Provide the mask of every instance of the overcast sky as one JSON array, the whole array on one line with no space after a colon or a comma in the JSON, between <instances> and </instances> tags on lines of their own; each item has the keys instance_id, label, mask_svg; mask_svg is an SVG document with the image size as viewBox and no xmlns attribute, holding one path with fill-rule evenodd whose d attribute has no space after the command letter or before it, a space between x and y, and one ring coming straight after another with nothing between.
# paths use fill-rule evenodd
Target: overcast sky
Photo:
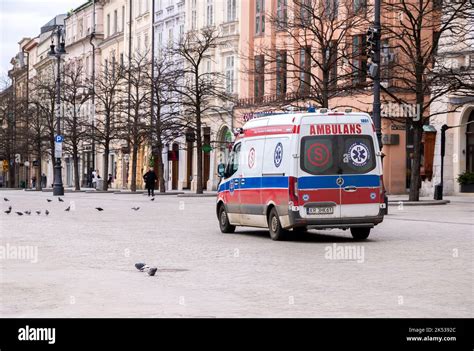
<instances>
[{"instance_id":1,"label":"overcast sky","mask_svg":"<svg viewBox=\"0 0 474 351\"><path fill-rule=\"evenodd\" d=\"M35 37L39 35L41 27L58 14L66 13L70 10L76 8L87 1L85 0L0 0L0 77L4 76L11 67L10 62L11 58L19 52L18 42L24 37Z\"/></svg>"}]
</instances>

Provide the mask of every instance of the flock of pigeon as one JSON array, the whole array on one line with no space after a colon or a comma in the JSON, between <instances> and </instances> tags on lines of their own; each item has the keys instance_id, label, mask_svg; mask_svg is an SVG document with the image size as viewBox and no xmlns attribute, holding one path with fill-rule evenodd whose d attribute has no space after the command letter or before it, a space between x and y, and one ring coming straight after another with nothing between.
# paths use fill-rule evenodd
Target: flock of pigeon
<instances>
[{"instance_id":1,"label":"flock of pigeon","mask_svg":"<svg viewBox=\"0 0 474 351\"><path fill-rule=\"evenodd\" d=\"M151 267L144 263L136 263L135 266L139 271L147 273L150 276L154 276L157 271L157 267ZM14 212L19 216L27 215L31 215L31 210L21 212L19 211ZM3 212L9 215L12 211L12 206L9 206L7 210ZM141 207L135 206L130 209L138 211ZM42 210L37 210L35 211L38 216L42 214ZM100 207L96 207L95 209L100 212L105 210ZM68 206L64 211L68 212L71 210L71 206ZM47 208L44 212L47 217L50 213ZM57 197L59 202L65 202L61 197ZM9 198L4 197L4 202L10 202ZM49 198L45 200L49 203L53 201ZM154 201L155 199L153 196L150 201Z\"/></svg>"},{"instance_id":2,"label":"flock of pigeon","mask_svg":"<svg viewBox=\"0 0 474 351\"><path fill-rule=\"evenodd\" d=\"M19 216L27 215L31 215L31 210L26 210L28 211L19 212L21 211L15 211L15 213ZM12 206L8 206L8 210L4 211L8 216L12 211ZM137 211L141 209L139 208L141 207L135 206L131 208L133 211ZM105 210L103 208L99 207L95 207L96 210L100 212ZM47 217L51 213L46 209L44 212ZM68 206L64 211L68 212L71 210L71 206ZM35 211L37 215L41 215L42 211L40 210L36 210L38 211ZM64 201L61 197L57 197L59 202L64 202ZM4 197L4 201L6 202L10 202L9 198ZM48 199L45 200L49 203L53 201L54 200ZM153 196L150 201L154 201L155 199Z\"/></svg>"}]
</instances>

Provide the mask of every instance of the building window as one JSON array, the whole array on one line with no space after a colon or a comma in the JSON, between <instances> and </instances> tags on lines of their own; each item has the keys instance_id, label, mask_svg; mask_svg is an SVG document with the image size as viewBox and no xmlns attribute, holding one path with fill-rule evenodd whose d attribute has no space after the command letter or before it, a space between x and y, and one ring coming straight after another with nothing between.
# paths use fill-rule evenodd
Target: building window
<instances>
[{"instance_id":1,"label":"building window","mask_svg":"<svg viewBox=\"0 0 474 351\"><path fill-rule=\"evenodd\" d=\"M125 68L124 55L123 53L120 53L120 65L121 69L124 69Z\"/></svg>"},{"instance_id":2,"label":"building window","mask_svg":"<svg viewBox=\"0 0 474 351\"><path fill-rule=\"evenodd\" d=\"M113 80L115 78L116 68L116 63L115 52L112 52L112 76Z\"/></svg>"},{"instance_id":3,"label":"building window","mask_svg":"<svg viewBox=\"0 0 474 351\"><path fill-rule=\"evenodd\" d=\"M168 30L168 45L171 46L172 46L174 42L173 27L170 27Z\"/></svg>"},{"instance_id":4,"label":"building window","mask_svg":"<svg viewBox=\"0 0 474 351\"><path fill-rule=\"evenodd\" d=\"M213 0L207 0L207 26L212 26L214 23L214 11Z\"/></svg>"},{"instance_id":5,"label":"building window","mask_svg":"<svg viewBox=\"0 0 474 351\"><path fill-rule=\"evenodd\" d=\"M286 50L281 50L277 52L276 61L276 92L277 96L281 96L286 94L287 90L287 54Z\"/></svg>"},{"instance_id":6,"label":"building window","mask_svg":"<svg viewBox=\"0 0 474 351\"><path fill-rule=\"evenodd\" d=\"M310 90L311 78L311 46L308 46L300 48L300 85L299 89L301 94L308 94Z\"/></svg>"},{"instance_id":7,"label":"building window","mask_svg":"<svg viewBox=\"0 0 474 351\"><path fill-rule=\"evenodd\" d=\"M280 29L286 28L287 24L288 13L287 8L287 0L278 0L277 5L277 28Z\"/></svg>"},{"instance_id":8,"label":"building window","mask_svg":"<svg viewBox=\"0 0 474 351\"><path fill-rule=\"evenodd\" d=\"M353 0L353 8L354 12L365 12L367 9L367 0Z\"/></svg>"},{"instance_id":9,"label":"building window","mask_svg":"<svg viewBox=\"0 0 474 351\"><path fill-rule=\"evenodd\" d=\"M109 71L108 73L109 68L108 63L108 59L105 59L104 64L104 68L106 76L108 76L108 75Z\"/></svg>"},{"instance_id":10,"label":"building window","mask_svg":"<svg viewBox=\"0 0 474 351\"><path fill-rule=\"evenodd\" d=\"M353 65L353 71L352 75L353 79L353 85L358 85L362 84L366 82L367 66L367 59L365 51L366 43L366 35L357 35L352 37Z\"/></svg>"},{"instance_id":11,"label":"building window","mask_svg":"<svg viewBox=\"0 0 474 351\"><path fill-rule=\"evenodd\" d=\"M329 46L327 49L327 57L326 59L328 64L329 74L329 87L333 89L337 87L337 65L338 59L337 54L338 56L337 45L337 40L334 40L330 41Z\"/></svg>"},{"instance_id":12,"label":"building window","mask_svg":"<svg viewBox=\"0 0 474 351\"><path fill-rule=\"evenodd\" d=\"M192 0L192 6L191 23L191 28L192 30L196 30L197 28L197 17L196 4L196 0Z\"/></svg>"},{"instance_id":13,"label":"building window","mask_svg":"<svg viewBox=\"0 0 474 351\"><path fill-rule=\"evenodd\" d=\"M263 97L265 92L264 91L265 78L264 71L264 55L259 55L254 58L255 63L254 71L255 69L254 80L254 95L255 99L258 99Z\"/></svg>"},{"instance_id":14,"label":"building window","mask_svg":"<svg viewBox=\"0 0 474 351\"><path fill-rule=\"evenodd\" d=\"M256 19L255 26L256 30L255 31L257 35L263 34L265 31L265 10L264 3L265 5L265 0L256 0Z\"/></svg>"},{"instance_id":15,"label":"building window","mask_svg":"<svg viewBox=\"0 0 474 351\"><path fill-rule=\"evenodd\" d=\"M121 31L124 31L125 27L125 6L122 6L122 20Z\"/></svg>"},{"instance_id":16,"label":"building window","mask_svg":"<svg viewBox=\"0 0 474 351\"><path fill-rule=\"evenodd\" d=\"M110 14L108 14L107 17L107 36L109 37L111 33L110 30L111 29L110 24L111 26L110 19Z\"/></svg>"},{"instance_id":17,"label":"building window","mask_svg":"<svg viewBox=\"0 0 474 351\"><path fill-rule=\"evenodd\" d=\"M300 19L301 23L303 26L310 25L313 14L312 0L300 0Z\"/></svg>"},{"instance_id":18,"label":"building window","mask_svg":"<svg viewBox=\"0 0 474 351\"><path fill-rule=\"evenodd\" d=\"M114 24L113 22L114 27L113 28L113 32L114 34L118 32L118 10L115 10L114 13Z\"/></svg>"},{"instance_id":19,"label":"building window","mask_svg":"<svg viewBox=\"0 0 474 351\"><path fill-rule=\"evenodd\" d=\"M230 22L235 21L236 19L236 0L227 0L227 21Z\"/></svg>"},{"instance_id":20,"label":"building window","mask_svg":"<svg viewBox=\"0 0 474 351\"><path fill-rule=\"evenodd\" d=\"M339 0L325 0L325 6L324 8L326 16L329 19L333 19L337 18L338 14Z\"/></svg>"},{"instance_id":21,"label":"building window","mask_svg":"<svg viewBox=\"0 0 474 351\"><path fill-rule=\"evenodd\" d=\"M234 68L235 64L234 60L235 60L234 56L227 56L226 59L225 75L226 79L226 92L229 93L233 93L234 91L234 72L235 72Z\"/></svg>"}]
</instances>

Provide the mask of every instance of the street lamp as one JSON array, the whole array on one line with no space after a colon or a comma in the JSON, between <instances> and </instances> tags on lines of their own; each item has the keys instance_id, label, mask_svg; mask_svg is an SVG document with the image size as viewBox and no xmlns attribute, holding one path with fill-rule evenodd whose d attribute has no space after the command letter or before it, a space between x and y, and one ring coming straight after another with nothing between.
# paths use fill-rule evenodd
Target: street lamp
<instances>
[{"instance_id":1,"label":"street lamp","mask_svg":"<svg viewBox=\"0 0 474 351\"><path fill-rule=\"evenodd\" d=\"M61 80L60 75L61 73L60 68L61 56L66 54L65 45L65 31L63 25L57 25L53 31L51 38L50 52L47 54L51 57L56 57L57 61L56 91L56 132L54 156L55 157L54 172L53 195L57 196L64 195L64 189L62 181L62 168L61 164L62 150L62 144L60 124L60 116L61 112L60 107L61 102L60 95L60 88ZM54 39L56 35L57 43L55 46Z\"/></svg>"}]
</instances>

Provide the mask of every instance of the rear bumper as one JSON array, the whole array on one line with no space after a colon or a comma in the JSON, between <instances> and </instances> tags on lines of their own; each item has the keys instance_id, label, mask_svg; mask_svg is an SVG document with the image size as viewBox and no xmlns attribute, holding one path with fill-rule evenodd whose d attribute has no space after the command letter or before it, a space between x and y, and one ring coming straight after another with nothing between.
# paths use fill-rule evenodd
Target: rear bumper
<instances>
[{"instance_id":1,"label":"rear bumper","mask_svg":"<svg viewBox=\"0 0 474 351\"><path fill-rule=\"evenodd\" d=\"M339 218L323 219L325 218L312 219L302 218L298 211L289 211L289 226L286 228L307 227L320 229L327 228L331 228L348 229L352 227L373 227L383 221L384 214L384 210L380 208L378 216L363 217L343 218Z\"/></svg>"}]
</instances>

